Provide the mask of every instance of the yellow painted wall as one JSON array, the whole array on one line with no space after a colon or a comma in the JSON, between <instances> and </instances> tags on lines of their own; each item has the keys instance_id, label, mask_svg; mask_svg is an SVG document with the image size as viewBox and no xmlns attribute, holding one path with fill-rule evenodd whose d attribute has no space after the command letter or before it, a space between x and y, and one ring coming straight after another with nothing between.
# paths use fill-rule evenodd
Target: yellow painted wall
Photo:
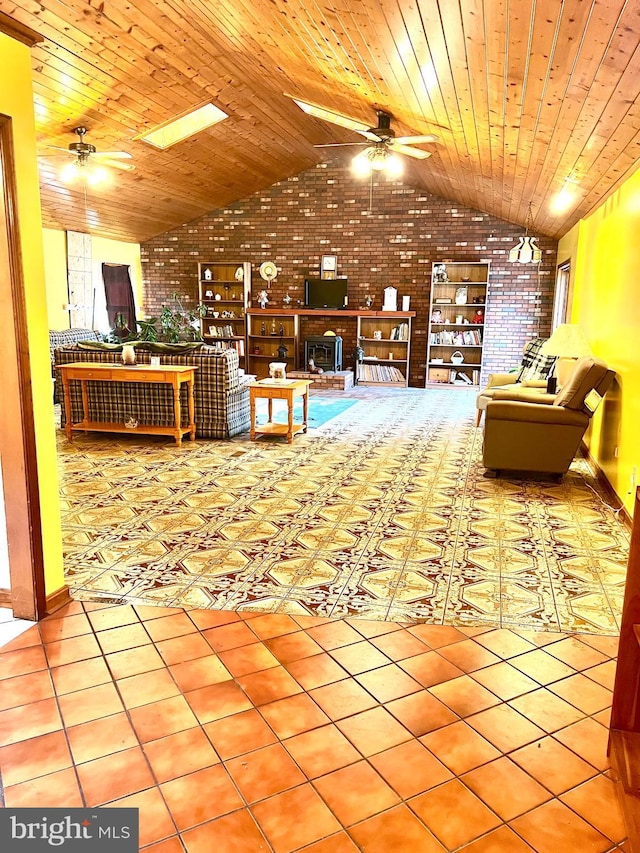
<instances>
[{"instance_id":1,"label":"yellow painted wall","mask_svg":"<svg viewBox=\"0 0 640 853\"><path fill-rule=\"evenodd\" d=\"M29 48L0 32L0 112L11 116L17 181L17 201L28 326L28 345L31 362L32 381L31 390L33 400L42 523L42 536L44 552L46 591L48 595L64 586L56 455L51 382L41 217L31 74L31 60Z\"/></svg>"},{"instance_id":2,"label":"yellow painted wall","mask_svg":"<svg viewBox=\"0 0 640 853\"><path fill-rule=\"evenodd\" d=\"M66 238L66 232L53 229L43 229L45 261L45 276L49 327L53 329L69 328L69 313L61 308L68 300ZM142 271L139 244L122 242L92 235L92 276L94 285L98 290L97 297L101 295L103 291L101 266L102 262L129 265L135 303L139 317L143 316L143 304ZM100 331L107 332L106 327Z\"/></svg>"},{"instance_id":3,"label":"yellow painted wall","mask_svg":"<svg viewBox=\"0 0 640 853\"><path fill-rule=\"evenodd\" d=\"M581 325L595 355L605 360L616 372L615 383L595 416L586 438L590 452L631 515L635 490L632 486L633 468L640 474L640 349L637 342L640 331L640 171L633 176L595 212L579 223L577 239L573 229L560 241L558 257L563 259L572 242L572 266L574 270L574 282L570 321Z\"/></svg>"}]
</instances>

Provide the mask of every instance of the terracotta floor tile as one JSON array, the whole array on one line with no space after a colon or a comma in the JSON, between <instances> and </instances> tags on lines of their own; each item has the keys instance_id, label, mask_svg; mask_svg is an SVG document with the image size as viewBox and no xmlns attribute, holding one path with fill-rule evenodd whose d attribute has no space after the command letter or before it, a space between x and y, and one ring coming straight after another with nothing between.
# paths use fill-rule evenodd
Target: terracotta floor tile
<instances>
[{"instance_id":1,"label":"terracotta floor tile","mask_svg":"<svg viewBox=\"0 0 640 853\"><path fill-rule=\"evenodd\" d=\"M539 684L528 676L506 662L499 663L473 672L473 678L491 691L504 701L511 699L538 688Z\"/></svg>"},{"instance_id":2,"label":"terracotta floor tile","mask_svg":"<svg viewBox=\"0 0 640 853\"><path fill-rule=\"evenodd\" d=\"M256 707L262 705L303 692L302 688L284 667L275 667L268 670L240 677L237 681Z\"/></svg>"},{"instance_id":3,"label":"terracotta floor tile","mask_svg":"<svg viewBox=\"0 0 640 853\"><path fill-rule=\"evenodd\" d=\"M134 609L140 619L145 622L149 622L166 616L183 614L184 612L183 608L173 607L167 607L159 605L134 605Z\"/></svg>"},{"instance_id":4,"label":"terracotta floor tile","mask_svg":"<svg viewBox=\"0 0 640 853\"><path fill-rule=\"evenodd\" d=\"M145 627L152 640L156 642L181 636L195 632L197 629L193 622L186 613L181 612L177 612L172 615L169 615L145 621Z\"/></svg>"},{"instance_id":5,"label":"terracotta floor tile","mask_svg":"<svg viewBox=\"0 0 640 853\"><path fill-rule=\"evenodd\" d=\"M299 627L306 631L310 628L320 625L325 625L328 621L327 617L322 617L294 614L292 617Z\"/></svg>"},{"instance_id":6,"label":"terracotta floor tile","mask_svg":"<svg viewBox=\"0 0 640 853\"><path fill-rule=\"evenodd\" d=\"M582 712L545 688L540 688L539 690L528 693L507 703L548 733L552 732L576 722L585 716Z\"/></svg>"},{"instance_id":7,"label":"terracotta floor tile","mask_svg":"<svg viewBox=\"0 0 640 853\"><path fill-rule=\"evenodd\" d=\"M252 708L253 704L235 681L225 681L220 683L198 689L185 694L185 698L201 724L214 721Z\"/></svg>"},{"instance_id":8,"label":"terracotta floor tile","mask_svg":"<svg viewBox=\"0 0 640 853\"><path fill-rule=\"evenodd\" d=\"M280 665L278 660L261 642L220 653L219 657L230 673L236 678L245 675L271 668Z\"/></svg>"},{"instance_id":9,"label":"terracotta floor tile","mask_svg":"<svg viewBox=\"0 0 640 853\"><path fill-rule=\"evenodd\" d=\"M228 773L221 763L161 784L161 790L174 821L180 831L199 824L235 810L243 805L242 801Z\"/></svg>"},{"instance_id":10,"label":"terracotta floor tile","mask_svg":"<svg viewBox=\"0 0 640 853\"><path fill-rule=\"evenodd\" d=\"M292 617L285 614L270 613L263 615L259 615L250 622L251 631L259 638L263 640L299 631L299 626Z\"/></svg>"},{"instance_id":11,"label":"terracotta floor tile","mask_svg":"<svg viewBox=\"0 0 640 853\"><path fill-rule=\"evenodd\" d=\"M409 632L427 644L430 648L435 649L466 640L467 638L463 632L452 626L421 624L408 628Z\"/></svg>"},{"instance_id":12,"label":"terracotta floor tile","mask_svg":"<svg viewBox=\"0 0 640 853\"><path fill-rule=\"evenodd\" d=\"M599 775L562 795L560 799L601 833L616 843L623 841L627 835L615 787L615 783L604 775Z\"/></svg>"},{"instance_id":13,"label":"terracotta floor tile","mask_svg":"<svg viewBox=\"0 0 640 853\"><path fill-rule=\"evenodd\" d=\"M394 631L401 630L401 626L393 622L386 622L358 619L347 619L343 620L355 629L358 633L367 638L370 638Z\"/></svg>"},{"instance_id":14,"label":"terracotta floor tile","mask_svg":"<svg viewBox=\"0 0 640 853\"><path fill-rule=\"evenodd\" d=\"M615 661L608 661L587 669L582 672L587 677L609 690L613 690L615 677L616 665Z\"/></svg>"},{"instance_id":15,"label":"terracotta floor tile","mask_svg":"<svg viewBox=\"0 0 640 853\"><path fill-rule=\"evenodd\" d=\"M160 669L121 679L117 683L118 689L126 708L131 709L155 702L178 695L180 691L170 673L167 669Z\"/></svg>"},{"instance_id":16,"label":"terracotta floor tile","mask_svg":"<svg viewBox=\"0 0 640 853\"><path fill-rule=\"evenodd\" d=\"M51 669L51 675L56 693L61 695L105 683L111 682L111 675L102 657L80 662L69 664Z\"/></svg>"},{"instance_id":17,"label":"terracotta floor tile","mask_svg":"<svg viewBox=\"0 0 640 853\"><path fill-rule=\"evenodd\" d=\"M201 728L193 728L156 740L144 744L143 748L156 779L160 783L179 777L218 763L219 759L207 736Z\"/></svg>"},{"instance_id":18,"label":"terracotta floor tile","mask_svg":"<svg viewBox=\"0 0 640 853\"><path fill-rule=\"evenodd\" d=\"M112 753L133 747L138 746L138 741L125 713L121 713L76 726L67 728L67 732L74 762L78 764L108 755Z\"/></svg>"},{"instance_id":19,"label":"terracotta floor tile","mask_svg":"<svg viewBox=\"0 0 640 853\"><path fill-rule=\"evenodd\" d=\"M358 752L337 728L335 725L331 724L294 736L283 741L283 745L310 780L358 761L361 757Z\"/></svg>"},{"instance_id":20,"label":"terracotta floor tile","mask_svg":"<svg viewBox=\"0 0 640 853\"><path fill-rule=\"evenodd\" d=\"M68 727L115 714L123 711L123 705L114 684L110 683L88 688L77 692L60 696L58 701L64 724Z\"/></svg>"},{"instance_id":21,"label":"terracotta floor tile","mask_svg":"<svg viewBox=\"0 0 640 853\"><path fill-rule=\"evenodd\" d=\"M538 808L514 820L511 824L512 828L539 853L556 853L563 850L584 853L601 853L612 846L608 840L558 800L552 800Z\"/></svg>"},{"instance_id":22,"label":"terracotta floor tile","mask_svg":"<svg viewBox=\"0 0 640 853\"><path fill-rule=\"evenodd\" d=\"M478 635L476 641L487 649L505 660L516 655L524 653L535 649L534 645L511 630L505 629L496 629Z\"/></svg>"},{"instance_id":23,"label":"terracotta floor tile","mask_svg":"<svg viewBox=\"0 0 640 853\"><path fill-rule=\"evenodd\" d=\"M471 639L466 639L465 641L453 644L440 649L439 654L447 660L465 672L468 673L499 662L500 660L496 655L486 649L475 640Z\"/></svg>"},{"instance_id":24,"label":"terracotta floor tile","mask_svg":"<svg viewBox=\"0 0 640 853\"><path fill-rule=\"evenodd\" d=\"M428 692L424 690L419 693L415 693L410 695L387 703L385 708L394 715L414 736L419 737L435 729L443 727L457 720L457 715L435 697Z\"/></svg>"},{"instance_id":25,"label":"terracotta floor tile","mask_svg":"<svg viewBox=\"0 0 640 853\"><path fill-rule=\"evenodd\" d=\"M97 610L89 610L88 617L95 631L99 631L134 623L140 621L133 607L126 605L113 606L103 607Z\"/></svg>"},{"instance_id":26,"label":"terracotta floor tile","mask_svg":"<svg viewBox=\"0 0 640 853\"><path fill-rule=\"evenodd\" d=\"M42 646L42 640L38 625L34 625L2 645L2 652L6 653L19 650L25 650L29 648L37 648Z\"/></svg>"},{"instance_id":27,"label":"terracotta floor tile","mask_svg":"<svg viewBox=\"0 0 640 853\"><path fill-rule=\"evenodd\" d=\"M0 747L62 729L62 722L55 699L49 698L0 712Z\"/></svg>"},{"instance_id":28,"label":"terracotta floor tile","mask_svg":"<svg viewBox=\"0 0 640 853\"><path fill-rule=\"evenodd\" d=\"M612 709L609 707L595 714L594 713L592 718L608 729L610 728L611 720L611 715Z\"/></svg>"},{"instance_id":29,"label":"terracotta floor tile","mask_svg":"<svg viewBox=\"0 0 640 853\"><path fill-rule=\"evenodd\" d=\"M159 790L155 787L114 801L109 806L123 808L139 808L139 842L141 847L148 845L171 836L175 835L176 829L166 805Z\"/></svg>"},{"instance_id":30,"label":"terracotta floor tile","mask_svg":"<svg viewBox=\"0 0 640 853\"><path fill-rule=\"evenodd\" d=\"M231 679L230 673L216 655L210 655L171 665L169 670L183 692L189 691L214 684L227 681Z\"/></svg>"},{"instance_id":31,"label":"terracotta floor tile","mask_svg":"<svg viewBox=\"0 0 640 853\"><path fill-rule=\"evenodd\" d=\"M141 623L134 624L106 630L99 632L97 636L101 648L104 653L110 653L149 644L151 640L147 632Z\"/></svg>"},{"instance_id":32,"label":"terracotta floor tile","mask_svg":"<svg viewBox=\"0 0 640 853\"><path fill-rule=\"evenodd\" d=\"M64 731L57 731L0 748L0 766L2 773L2 782L5 787L13 786L37 777L53 773L71 766L72 761Z\"/></svg>"},{"instance_id":33,"label":"terracotta floor tile","mask_svg":"<svg viewBox=\"0 0 640 853\"><path fill-rule=\"evenodd\" d=\"M147 705L132 709L129 713L133 727L141 742L144 743L197 726L197 719L183 696L175 696Z\"/></svg>"},{"instance_id":34,"label":"terracotta floor tile","mask_svg":"<svg viewBox=\"0 0 640 853\"><path fill-rule=\"evenodd\" d=\"M574 636L562 640L547 647L547 651L552 655L575 669L580 670L606 662L608 657L580 639Z\"/></svg>"},{"instance_id":35,"label":"terracotta floor tile","mask_svg":"<svg viewBox=\"0 0 640 853\"><path fill-rule=\"evenodd\" d=\"M619 636L607 636L591 634L582 634L579 638L581 641L591 646L610 658L615 658L618 654Z\"/></svg>"},{"instance_id":36,"label":"terracotta floor tile","mask_svg":"<svg viewBox=\"0 0 640 853\"><path fill-rule=\"evenodd\" d=\"M148 846L144 848L144 853L184 853L184 848L177 835L172 837Z\"/></svg>"},{"instance_id":37,"label":"terracotta floor tile","mask_svg":"<svg viewBox=\"0 0 640 853\"><path fill-rule=\"evenodd\" d=\"M397 792L404 799L420 794L450 779L453 774L439 761L418 740L412 740L370 757L370 762L380 774Z\"/></svg>"},{"instance_id":38,"label":"terracotta floor tile","mask_svg":"<svg viewBox=\"0 0 640 853\"><path fill-rule=\"evenodd\" d=\"M4 800L6 808L31 807L42 807L42 803L46 803L48 807L60 807L65 808L80 807L84 806L78 785L75 772L72 768L68 768L12 786L4 787Z\"/></svg>"},{"instance_id":39,"label":"terracotta floor tile","mask_svg":"<svg viewBox=\"0 0 640 853\"><path fill-rule=\"evenodd\" d=\"M356 675L363 672L382 666L389 664L389 658L380 651L368 641L363 641L358 643L353 644L334 649L330 652L332 657L352 675Z\"/></svg>"},{"instance_id":40,"label":"terracotta floor tile","mask_svg":"<svg viewBox=\"0 0 640 853\"><path fill-rule=\"evenodd\" d=\"M318 654L323 651L322 647L303 631L296 632L272 638L265 641L265 645L281 663L285 663L310 657Z\"/></svg>"},{"instance_id":41,"label":"terracotta floor tile","mask_svg":"<svg viewBox=\"0 0 640 853\"><path fill-rule=\"evenodd\" d=\"M583 758L599 770L606 770L611 765L607 756L608 730L603 726L591 719L586 718L554 734L555 738L571 749L579 756Z\"/></svg>"},{"instance_id":42,"label":"terracotta floor tile","mask_svg":"<svg viewBox=\"0 0 640 853\"><path fill-rule=\"evenodd\" d=\"M345 828L385 810L399 803L399 797L367 761L361 761L314 780L314 786Z\"/></svg>"},{"instance_id":43,"label":"terracotta floor tile","mask_svg":"<svg viewBox=\"0 0 640 853\"><path fill-rule=\"evenodd\" d=\"M546 685L574 674L575 670L571 667L549 654L546 650L539 649L510 659L510 664L542 685Z\"/></svg>"},{"instance_id":44,"label":"terracotta floor tile","mask_svg":"<svg viewBox=\"0 0 640 853\"><path fill-rule=\"evenodd\" d=\"M356 713L376 706L377 702L367 691L352 679L347 679L309 691L309 694L332 720L341 719Z\"/></svg>"},{"instance_id":45,"label":"terracotta floor tile","mask_svg":"<svg viewBox=\"0 0 640 853\"><path fill-rule=\"evenodd\" d=\"M215 627L204 631L203 635L207 640L213 649L218 652L232 649L251 644L256 642L256 636L246 622L240 621L221 626Z\"/></svg>"},{"instance_id":46,"label":"terracotta floor tile","mask_svg":"<svg viewBox=\"0 0 640 853\"><path fill-rule=\"evenodd\" d=\"M596 769L550 735L541 740L530 744L511 753L509 757L547 788L555 795L562 793L594 776Z\"/></svg>"},{"instance_id":47,"label":"terracotta floor tile","mask_svg":"<svg viewBox=\"0 0 640 853\"><path fill-rule=\"evenodd\" d=\"M0 711L54 697L53 685L50 673L46 669L7 679L2 682L0 692Z\"/></svg>"},{"instance_id":48,"label":"terracotta floor tile","mask_svg":"<svg viewBox=\"0 0 640 853\"><path fill-rule=\"evenodd\" d=\"M119 679L163 668L165 664L154 646L149 645L106 655L106 660L114 678Z\"/></svg>"},{"instance_id":49,"label":"terracotta floor tile","mask_svg":"<svg viewBox=\"0 0 640 853\"><path fill-rule=\"evenodd\" d=\"M154 786L155 782L141 748L136 747L78 765L78 774L87 805L91 808Z\"/></svg>"},{"instance_id":50,"label":"terracotta floor tile","mask_svg":"<svg viewBox=\"0 0 640 853\"><path fill-rule=\"evenodd\" d=\"M349 832L360 849L372 853L418 853L444 853L444 848L403 804L350 828Z\"/></svg>"},{"instance_id":51,"label":"terracotta floor tile","mask_svg":"<svg viewBox=\"0 0 640 853\"><path fill-rule=\"evenodd\" d=\"M225 766L248 804L254 803L306 782L306 779L281 744L273 744L226 762Z\"/></svg>"},{"instance_id":52,"label":"terracotta floor tile","mask_svg":"<svg viewBox=\"0 0 640 853\"><path fill-rule=\"evenodd\" d=\"M198 633L193 633L161 641L154 645L167 665L178 664L186 661L211 655L211 648L203 636Z\"/></svg>"},{"instance_id":53,"label":"terracotta floor tile","mask_svg":"<svg viewBox=\"0 0 640 853\"><path fill-rule=\"evenodd\" d=\"M330 836L305 848L304 853L357 853L357 849L352 840L343 832Z\"/></svg>"},{"instance_id":54,"label":"terracotta floor tile","mask_svg":"<svg viewBox=\"0 0 640 853\"><path fill-rule=\"evenodd\" d=\"M394 663L357 675L355 680L361 685L381 703L387 702L422 690L422 685L409 676L406 672Z\"/></svg>"},{"instance_id":55,"label":"terracotta floor tile","mask_svg":"<svg viewBox=\"0 0 640 853\"><path fill-rule=\"evenodd\" d=\"M551 794L516 764L506 757L502 757L464 775L461 780L487 805L505 821L509 821L515 817L540 805L551 798Z\"/></svg>"},{"instance_id":56,"label":"terracotta floor tile","mask_svg":"<svg viewBox=\"0 0 640 853\"><path fill-rule=\"evenodd\" d=\"M182 837L188 853L246 853L265 853L268 848L264 837L250 812L246 809L241 809L182 833Z\"/></svg>"},{"instance_id":57,"label":"terracotta floor tile","mask_svg":"<svg viewBox=\"0 0 640 853\"><path fill-rule=\"evenodd\" d=\"M242 617L239 613L228 611L203 610L195 609L188 611L188 615L194 623L201 631L218 626L241 621Z\"/></svg>"},{"instance_id":58,"label":"terracotta floor tile","mask_svg":"<svg viewBox=\"0 0 640 853\"><path fill-rule=\"evenodd\" d=\"M338 727L358 750L366 757L378 753L411 739L411 733L383 708L377 707L336 722Z\"/></svg>"},{"instance_id":59,"label":"terracotta floor tile","mask_svg":"<svg viewBox=\"0 0 640 853\"><path fill-rule=\"evenodd\" d=\"M590 715L611 707L612 696L611 692L582 674L578 673L562 681L556 682L549 686L550 690L586 714Z\"/></svg>"},{"instance_id":60,"label":"terracotta floor tile","mask_svg":"<svg viewBox=\"0 0 640 853\"><path fill-rule=\"evenodd\" d=\"M434 686L430 689L430 693L435 696L459 716L464 717L498 704L500 700L471 677L466 674L457 678Z\"/></svg>"},{"instance_id":61,"label":"terracotta floor tile","mask_svg":"<svg viewBox=\"0 0 640 853\"><path fill-rule=\"evenodd\" d=\"M488 762L496 758L500 755L499 751L465 722L460 721L425 735L420 740L436 757L456 775L460 775L472 769Z\"/></svg>"},{"instance_id":62,"label":"terracotta floor tile","mask_svg":"<svg viewBox=\"0 0 640 853\"><path fill-rule=\"evenodd\" d=\"M14 651L6 651L6 646L3 647L3 651L0 655L0 680L14 677L41 670L46 670L47 666L47 661L44 652L44 648L38 645L32 648L19 649Z\"/></svg>"},{"instance_id":63,"label":"terracotta floor tile","mask_svg":"<svg viewBox=\"0 0 640 853\"><path fill-rule=\"evenodd\" d=\"M430 650L429 646L405 629L403 629L393 633L381 635L375 638L370 641L373 645L385 654L393 661L397 661L425 653Z\"/></svg>"},{"instance_id":64,"label":"terracotta floor tile","mask_svg":"<svg viewBox=\"0 0 640 853\"><path fill-rule=\"evenodd\" d=\"M505 753L543 737L544 731L507 705L500 705L467 718L467 722L488 740Z\"/></svg>"},{"instance_id":65,"label":"terracotta floor tile","mask_svg":"<svg viewBox=\"0 0 640 853\"><path fill-rule=\"evenodd\" d=\"M425 687L430 687L434 685L457 677L463 674L462 670L445 659L436 651L432 651L403 660L399 664L406 672Z\"/></svg>"},{"instance_id":66,"label":"terracotta floor tile","mask_svg":"<svg viewBox=\"0 0 640 853\"><path fill-rule=\"evenodd\" d=\"M205 725L204 727L219 756L224 760L234 757L275 742L277 738L257 710L249 710Z\"/></svg>"},{"instance_id":67,"label":"terracotta floor tile","mask_svg":"<svg viewBox=\"0 0 640 853\"><path fill-rule=\"evenodd\" d=\"M411 808L448 850L454 850L464 844L472 841L500 824L499 818L491 811L472 793L458 781L454 779L411 800L409 804Z\"/></svg>"},{"instance_id":68,"label":"terracotta floor tile","mask_svg":"<svg viewBox=\"0 0 640 853\"><path fill-rule=\"evenodd\" d=\"M260 707L260 712L276 734L281 740L326 724L330 721L327 716L307 694L300 694L276 701Z\"/></svg>"},{"instance_id":69,"label":"terracotta floor tile","mask_svg":"<svg viewBox=\"0 0 640 853\"><path fill-rule=\"evenodd\" d=\"M532 848L527 844L506 826L502 826L470 844L460 848L460 853L533 853Z\"/></svg>"},{"instance_id":70,"label":"terracotta floor tile","mask_svg":"<svg viewBox=\"0 0 640 853\"><path fill-rule=\"evenodd\" d=\"M266 799L252 807L253 814L276 853L289 853L324 837L337 832L341 827L320 797L309 783ZM291 819L293 815L297 816L295 820Z\"/></svg>"},{"instance_id":71,"label":"terracotta floor tile","mask_svg":"<svg viewBox=\"0 0 640 853\"><path fill-rule=\"evenodd\" d=\"M84 613L77 613L77 614L65 616L54 620L46 619L39 623L40 635L45 643L56 641L90 633L92 632L92 627L87 617Z\"/></svg>"},{"instance_id":72,"label":"terracotta floor tile","mask_svg":"<svg viewBox=\"0 0 640 853\"><path fill-rule=\"evenodd\" d=\"M73 615L84 614L85 612L83 603L79 601L69 601L69 602L45 617L40 624L51 622Z\"/></svg>"},{"instance_id":73,"label":"terracotta floor tile","mask_svg":"<svg viewBox=\"0 0 640 853\"><path fill-rule=\"evenodd\" d=\"M323 649L329 650L362 641L362 635L357 631L345 622L341 620L336 620L321 626L313 627L307 630L307 634L313 638Z\"/></svg>"},{"instance_id":74,"label":"terracotta floor tile","mask_svg":"<svg viewBox=\"0 0 640 853\"><path fill-rule=\"evenodd\" d=\"M322 686L346 678L349 674L329 655L325 653L296 661L288 662L286 668L305 690L309 691L316 687Z\"/></svg>"}]
</instances>

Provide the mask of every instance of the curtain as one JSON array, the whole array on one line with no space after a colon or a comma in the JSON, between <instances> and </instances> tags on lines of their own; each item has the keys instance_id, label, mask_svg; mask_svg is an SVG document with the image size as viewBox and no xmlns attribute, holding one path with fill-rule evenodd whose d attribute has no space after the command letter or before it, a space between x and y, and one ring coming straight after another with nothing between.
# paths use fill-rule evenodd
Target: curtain
<instances>
[{"instance_id":1,"label":"curtain","mask_svg":"<svg viewBox=\"0 0 640 853\"><path fill-rule=\"evenodd\" d=\"M126 337L136 331L137 327L134 299L129 272L129 266L123 265L102 263L102 273L105 290L108 323L118 337Z\"/></svg>"}]
</instances>

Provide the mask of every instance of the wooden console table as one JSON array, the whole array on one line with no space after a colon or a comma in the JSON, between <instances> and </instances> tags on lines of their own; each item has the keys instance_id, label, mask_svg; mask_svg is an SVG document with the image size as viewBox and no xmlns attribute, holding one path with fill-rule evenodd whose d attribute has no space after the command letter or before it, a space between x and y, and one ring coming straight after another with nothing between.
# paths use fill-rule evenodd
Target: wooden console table
<instances>
[{"instance_id":1,"label":"wooden console table","mask_svg":"<svg viewBox=\"0 0 640 853\"><path fill-rule=\"evenodd\" d=\"M266 379L249 385L250 397L250 421L251 425L250 436L251 440L255 440L257 435L261 434L286 436L288 443L292 442L294 434L307 431L308 411L308 392L313 380L295 380L275 381ZM272 422L272 404L274 399L283 399L287 401L288 418L286 423ZM268 402L268 423L259 426L256 425L256 402L257 398L266 398ZM303 416L302 423L293 423L293 408L294 400L301 395L303 400Z\"/></svg>"},{"instance_id":2,"label":"wooden console table","mask_svg":"<svg viewBox=\"0 0 640 853\"><path fill-rule=\"evenodd\" d=\"M128 366L116 364L107 364L83 362L76 362L57 366L62 378L65 412L65 432L71 442L74 430L122 433L137 433L174 436L177 445L181 444L183 434L189 433L190 439L195 441L195 412L193 390L196 366L169 365L151 366L146 364ZM90 420L87 387L89 381L137 383L143 382L167 384L173 388L174 410L174 426L139 425L127 426L123 423L111 423ZM69 384L73 380L80 380L81 386L83 413L83 420L73 424ZM189 422L187 426L181 426L180 386L187 382L188 390L188 408Z\"/></svg>"}]
</instances>

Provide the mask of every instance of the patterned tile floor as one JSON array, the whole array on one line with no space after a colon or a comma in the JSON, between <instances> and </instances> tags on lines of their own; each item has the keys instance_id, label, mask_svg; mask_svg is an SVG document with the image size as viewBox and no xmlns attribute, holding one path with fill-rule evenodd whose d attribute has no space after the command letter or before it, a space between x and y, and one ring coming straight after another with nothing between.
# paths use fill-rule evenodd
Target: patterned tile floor
<instances>
[{"instance_id":1,"label":"patterned tile floor","mask_svg":"<svg viewBox=\"0 0 640 853\"><path fill-rule=\"evenodd\" d=\"M576 462L562 483L517 479L487 480L480 462L482 431L475 428L474 391L358 388L348 394L360 401L339 417L287 444L277 439L185 442L180 449L161 438L79 435L70 445L61 433L59 443L66 576L76 598L118 602L375 619L616 634L628 551L628 533L599 498L585 462Z\"/></svg>"},{"instance_id":2,"label":"patterned tile floor","mask_svg":"<svg viewBox=\"0 0 640 853\"><path fill-rule=\"evenodd\" d=\"M1 806L131 806L140 808L141 844L146 853L356 853L452 853L601 853L628 848L605 754L616 639L592 634L576 636L503 629L401 624L360 619L330 620L306 616L105 605L99 602L75 602L0 648L0 730Z\"/></svg>"}]
</instances>

